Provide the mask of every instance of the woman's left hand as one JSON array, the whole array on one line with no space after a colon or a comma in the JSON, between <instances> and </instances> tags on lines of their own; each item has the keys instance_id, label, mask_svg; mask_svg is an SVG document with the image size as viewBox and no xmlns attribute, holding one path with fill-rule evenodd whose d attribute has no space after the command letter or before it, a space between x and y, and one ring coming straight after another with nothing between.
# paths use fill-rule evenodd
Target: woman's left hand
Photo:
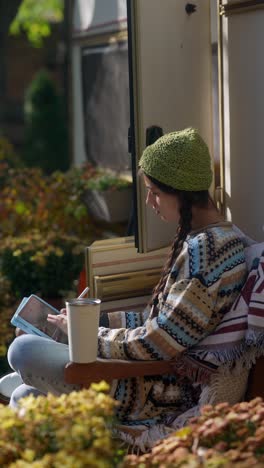
<instances>
[{"instance_id":1,"label":"woman's left hand","mask_svg":"<svg viewBox=\"0 0 264 468\"><path fill-rule=\"evenodd\" d=\"M57 326L66 334L68 334L67 319L67 315L66 315L62 313L60 314L52 315L54 314L48 314L47 319L47 321Z\"/></svg>"}]
</instances>

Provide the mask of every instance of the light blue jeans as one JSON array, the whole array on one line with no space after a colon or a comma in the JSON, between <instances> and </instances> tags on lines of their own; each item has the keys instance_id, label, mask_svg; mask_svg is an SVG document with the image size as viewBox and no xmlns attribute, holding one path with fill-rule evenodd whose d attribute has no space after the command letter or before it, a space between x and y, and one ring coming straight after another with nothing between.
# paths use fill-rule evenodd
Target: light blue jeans
<instances>
[{"instance_id":1,"label":"light blue jeans","mask_svg":"<svg viewBox=\"0 0 264 468\"><path fill-rule=\"evenodd\" d=\"M55 395L59 395L63 393L69 393L74 390L78 390L82 387L78 385L67 384L64 379L64 368L69 359L69 346L52 340L28 334L17 337L11 344L8 351L8 360L10 365L21 377L24 383L14 390L11 397L10 402L10 407L16 407L19 399L31 394L36 396L46 394L49 392Z\"/></svg>"}]
</instances>

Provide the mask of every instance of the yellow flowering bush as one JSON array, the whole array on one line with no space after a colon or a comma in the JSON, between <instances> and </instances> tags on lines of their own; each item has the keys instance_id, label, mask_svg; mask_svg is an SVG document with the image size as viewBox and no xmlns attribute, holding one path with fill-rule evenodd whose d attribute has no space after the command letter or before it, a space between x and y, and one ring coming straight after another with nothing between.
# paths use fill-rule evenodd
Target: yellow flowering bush
<instances>
[{"instance_id":1,"label":"yellow flowering bush","mask_svg":"<svg viewBox=\"0 0 264 468\"><path fill-rule=\"evenodd\" d=\"M264 464L264 402L260 397L248 402L243 402L231 406L226 403L221 403L215 406L207 405L202 408L201 416L192 420L189 426L178 431L155 445L150 453L139 456L133 455L127 456L123 468L133 467L148 468L160 467L165 468L229 468L233 467L240 468L262 468Z\"/></svg>"},{"instance_id":2,"label":"yellow flowering bush","mask_svg":"<svg viewBox=\"0 0 264 468\"><path fill-rule=\"evenodd\" d=\"M64 467L75 468L90 467L107 468L116 467L121 456L117 443L111 436L111 425L114 419L114 413L117 403L107 394L108 386L103 381L99 384L94 384L88 389L57 397L50 394L46 397L42 396L36 398L29 396L20 401L18 410L0 405L0 467L25 468L31 467L40 468L47 467L51 468Z\"/></svg>"}]
</instances>

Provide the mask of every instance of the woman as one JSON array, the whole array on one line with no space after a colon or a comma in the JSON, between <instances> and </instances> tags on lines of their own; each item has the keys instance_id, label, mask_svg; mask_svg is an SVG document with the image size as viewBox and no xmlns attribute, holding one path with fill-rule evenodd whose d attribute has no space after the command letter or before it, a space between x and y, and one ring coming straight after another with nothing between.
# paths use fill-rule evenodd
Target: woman
<instances>
[{"instance_id":1,"label":"woman","mask_svg":"<svg viewBox=\"0 0 264 468\"><path fill-rule=\"evenodd\" d=\"M231 223L224 221L210 198L208 191L212 178L208 148L196 130L191 128L167 134L145 149L139 163L147 191L147 202L164 221L178 223L177 233L158 285L154 289L151 303L142 313L126 312L104 313L101 318L98 339L100 357L120 359L153 360L168 360L177 358L179 365L175 375L155 376L120 380L113 383L110 394L119 401L118 416L126 424L142 423L150 426L157 422L164 422L170 413L180 414L197 404L201 390L200 386L199 369L206 367L199 357L188 362L188 357L195 350L195 346L213 331L236 299L245 281L247 273L242 242L233 229ZM26 335L17 338L11 345L8 355L10 365L21 377L23 383L12 393L11 406L15 406L20 398L29 393L40 394L50 391L56 394L70 391L78 387L66 384L63 378L64 365L69 361L68 346L34 336ZM57 321L61 329L66 327L66 318L63 314L59 317L51 316L50 321Z\"/></svg>"}]
</instances>

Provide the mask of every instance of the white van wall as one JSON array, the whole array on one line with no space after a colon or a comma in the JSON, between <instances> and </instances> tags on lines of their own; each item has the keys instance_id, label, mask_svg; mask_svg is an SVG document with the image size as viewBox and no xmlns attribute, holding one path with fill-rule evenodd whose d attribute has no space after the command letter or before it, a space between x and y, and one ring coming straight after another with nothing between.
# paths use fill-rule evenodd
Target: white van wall
<instances>
[{"instance_id":1,"label":"white van wall","mask_svg":"<svg viewBox=\"0 0 264 468\"><path fill-rule=\"evenodd\" d=\"M223 110L224 132L224 175L225 201L228 217L250 236L259 241L263 241L264 211L264 129L263 125L264 119L264 94L263 90L264 76L264 57L263 53L264 33L264 10L257 10L228 16L223 19L223 88L224 106Z\"/></svg>"}]
</instances>

